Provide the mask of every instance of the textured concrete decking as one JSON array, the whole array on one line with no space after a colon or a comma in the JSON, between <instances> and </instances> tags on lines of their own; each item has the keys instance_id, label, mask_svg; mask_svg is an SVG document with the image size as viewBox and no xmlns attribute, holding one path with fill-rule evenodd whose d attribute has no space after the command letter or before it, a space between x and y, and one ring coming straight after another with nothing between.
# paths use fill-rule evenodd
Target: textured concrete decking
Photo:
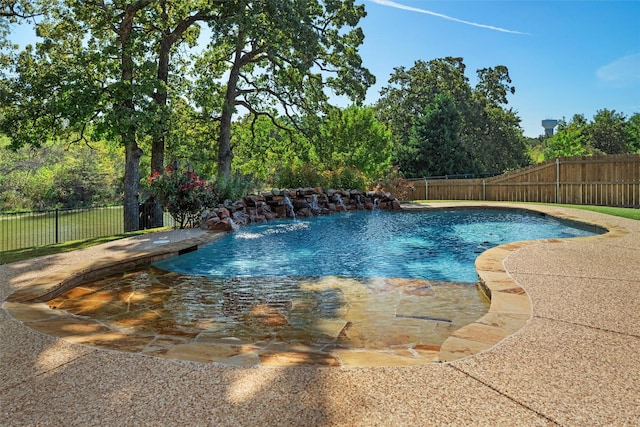
<instances>
[{"instance_id":1,"label":"textured concrete decking","mask_svg":"<svg viewBox=\"0 0 640 427\"><path fill-rule=\"evenodd\" d=\"M551 207L526 206L530 208L607 225L613 232L596 238L546 241L495 250L491 255L503 259L499 278L491 277L496 272L478 262L481 277L501 290L513 289L511 283L501 288L501 280L512 281L524 290L530 301L531 318L518 330L482 352L456 361L415 367L328 368L306 367L264 367L242 368L158 358L78 345L34 331L0 309L0 425L427 425L640 425L640 222L579 210ZM122 240L76 252L0 266L0 302L19 289L24 291L40 278L73 265L123 253L138 254L148 250L158 238L180 240L195 237L192 231Z\"/></svg>"}]
</instances>

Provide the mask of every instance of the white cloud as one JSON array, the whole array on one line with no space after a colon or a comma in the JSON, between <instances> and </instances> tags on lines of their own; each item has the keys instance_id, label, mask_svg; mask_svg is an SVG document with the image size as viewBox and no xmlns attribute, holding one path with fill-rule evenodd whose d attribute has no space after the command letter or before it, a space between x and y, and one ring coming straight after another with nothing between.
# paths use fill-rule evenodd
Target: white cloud
<instances>
[{"instance_id":1,"label":"white cloud","mask_svg":"<svg viewBox=\"0 0 640 427\"><path fill-rule=\"evenodd\" d=\"M624 86L635 83L640 81L640 53L637 53L625 56L599 68L596 72L596 76L600 79L618 86Z\"/></svg>"},{"instance_id":2,"label":"white cloud","mask_svg":"<svg viewBox=\"0 0 640 427\"><path fill-rule=\"evenodd\" d=\"M419 8L404 5L388 0L371 0L373 3L404 10L426 14L448 20L455 22L486 29L513 34L526 35L533 35L529 33L506 29L489 25L468 21L431 11Z\"/></svg>"}]
</instances>

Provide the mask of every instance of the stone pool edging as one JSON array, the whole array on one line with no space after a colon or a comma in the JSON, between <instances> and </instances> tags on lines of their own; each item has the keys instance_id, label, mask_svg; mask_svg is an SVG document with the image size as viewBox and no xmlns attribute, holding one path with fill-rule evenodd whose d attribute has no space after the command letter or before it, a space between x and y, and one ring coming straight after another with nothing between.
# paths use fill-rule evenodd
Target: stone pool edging
<instances>
[{"instance_id":1,"label":"stone pool edging","mask_svg":"<svg viewBox=\"0 0 640 427\"><path fill-rule=\"evenodd\" d=\"M222 233L208 233L201 237L196 237L169 243L135 253L127 252L120 252L110 256L106 256L90 261L86 261L67 266L59 270L47 274L36 279L27 286L15 291L7 297L6 302L17 303L39 303L47 301L85 282L99 279L124 270L129 270L149 265L154 262L180 255L198 249L199 246L223 237Z\"/></svg>"},{"instance_id":2,"label":"stone pool edging","mask_svg":"<svg viewBox=\"0 0 640 427\"><path fill-rule=\"evenodd\" d=\"M197 249L201 245L222 237L226 233L207 233L201 237L191 238L132 253L126 251L65 267L34 280L31 284L12 293L1 306L16 319L41 332L52 334L45 324L73 325L79 333L56 336L81 344L91 342L93 346L123 351L139 352L145 340L122 339L126 335L109 330L98 321L73 315L62 310L51 310L44 302L78 285L113 273L148 265L153 262ZM490 349L525 326L532 319L532 306L529 294L509 275L504 266L504 261L514 252L526 246L544 243L558 243L569 239L545 239L539 240L508 243L485 251L477 258L476 263L480 286L491 301L489 312L478 320L454 332L443 344L434 362L452 362ZM575 218L544 206L529 208L475 203L468 206L458 204L454 206L417 204L403 205L403 210L477 209L489 208L519 210L553 216L561 219L588 224L608 230L606 234L572 239L595 239L617 237L629 233L623 227ZM86 337L104 334L106 339L98 345ZM35 327L38 322L42 328Z\"/></svg>"},{"instance_id":3,"label":"stone pool edging","mask_svg":"<svg viewBox=\"0 0 640 427\"><path fill-rule=\"evenodd\" d=\"M532 304L530 296L512 277L503 265L510 255L520 249L531 245L560 243L566 240L588 240L620 237L629 233L625 228L607 223L582 219L556 211L551 206L521 207L511 207L503 205L485 204L460 205L450 206L443 204L428 205L419 203L413 203L402 207L406 210L418 210L422 211L435 210L492 209L520 210L524 212L541 214L551 216L561 220L592 226L605 230L604 234L591 236L561 239L557 238L513 242L488 249L477 257L475 265L479 278L479 285L484 293L491 302L489 312L476 321L457 330L442 344L437 362L451 362L471 356L490 349L508 337L516 333L533 318Z\"/></svg>"}]
</instances>

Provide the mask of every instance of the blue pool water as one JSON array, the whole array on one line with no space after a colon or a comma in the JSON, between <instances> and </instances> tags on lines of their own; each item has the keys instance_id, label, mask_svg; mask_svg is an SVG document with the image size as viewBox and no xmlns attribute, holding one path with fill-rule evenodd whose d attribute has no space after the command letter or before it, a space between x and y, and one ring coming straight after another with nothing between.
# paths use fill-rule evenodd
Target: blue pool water
<instances>
[{"instance_id":1,"label":"blue pool water","mask_svg":"<svg viewBox=\"0 0 640 427\"><path fill-rule=\"evenodd\" d=\"M549 238L568 238L598 234L597 230L560 221L552 217L509 210L453 210L449 211L409 212L361 211L306 219L275 221L264 224L248 226L194 252L155 263L155 267L180 273L218 278L243 277L319 276L407 278L438 280L454 282L476 282L478 277L473 264L478 255L486 249L509 242Z\"/></svg>"}]
</instances>

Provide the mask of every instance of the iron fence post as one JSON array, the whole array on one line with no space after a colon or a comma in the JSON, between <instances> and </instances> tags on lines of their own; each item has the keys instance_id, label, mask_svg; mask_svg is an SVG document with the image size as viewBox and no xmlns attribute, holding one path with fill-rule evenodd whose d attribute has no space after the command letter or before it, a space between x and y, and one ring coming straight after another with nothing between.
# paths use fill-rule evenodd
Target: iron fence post
<instances>
[{"instance_id":1,"label":"iron fence post","mask_svg":"<svg viewBox=\"0 0 640 427\"><path fill-rule=\"evenodd\" d=\"M59 242L59 210L57 209L55 209L55 243L58 244Z\"/></svg>"}]
</instances>

